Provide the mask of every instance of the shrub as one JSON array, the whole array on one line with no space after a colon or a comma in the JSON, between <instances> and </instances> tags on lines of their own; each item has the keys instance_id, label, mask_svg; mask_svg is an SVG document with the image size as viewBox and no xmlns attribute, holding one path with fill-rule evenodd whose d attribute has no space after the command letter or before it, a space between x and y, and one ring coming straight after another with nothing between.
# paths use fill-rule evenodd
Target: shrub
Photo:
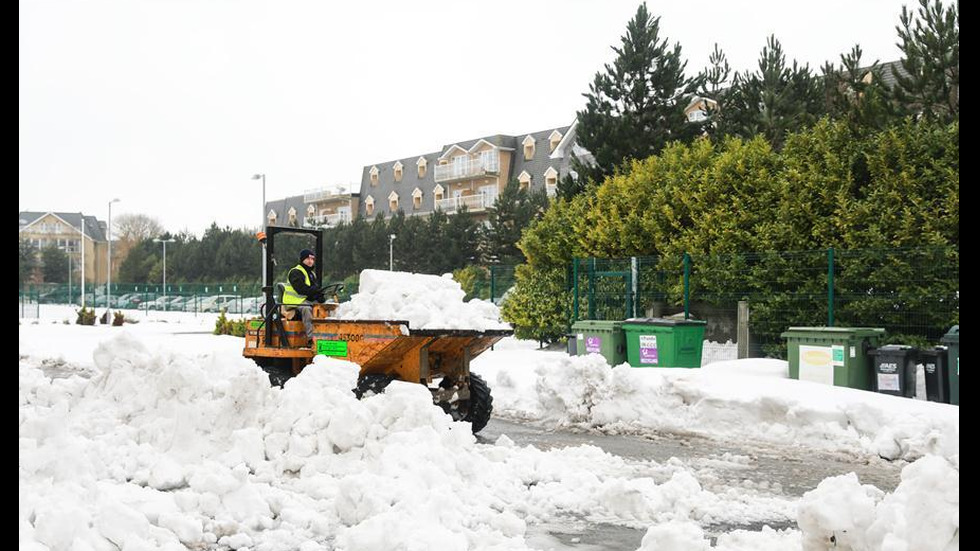
<instances>
[{"instance_id":1,"label":"shrub","mask_svg":"<svg viewBox=\"0 0 980 551\"><path fill-rule=\"evenodd\" d=\"M95 325L96 317L94 308L86 308L84 307L77 311L78 317L77 315L76 324L85 325Z\"/></svg>"},{"instance_id":2,"label":"shrub","mask_svg":"<svg viewBox=\"0 0 980 551\"><path fill-rule=\"evenodd\" d=\"M241 337L245 336L247 320L243 319L239 320L231 320L227 319L223 308L216 322L213 334L218 335L222 335L224 334Z\"/></svg>"}]
</instances>

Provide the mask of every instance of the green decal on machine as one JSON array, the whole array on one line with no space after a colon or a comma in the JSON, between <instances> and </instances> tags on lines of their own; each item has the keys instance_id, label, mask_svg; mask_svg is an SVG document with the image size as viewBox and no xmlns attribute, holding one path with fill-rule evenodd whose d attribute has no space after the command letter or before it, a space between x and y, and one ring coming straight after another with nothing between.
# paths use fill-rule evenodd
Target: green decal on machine
<instances>
[{"instance_id":1,"label":"green decal on machine","mask_svg":"<svg viewBox=\"0 0 980 551\"><path fill-rule=\"evenodd\" d=\"M348 342L344 341L316 340L317 348L317 354L329 356L347 357L348 353Z\"/></svg>"},{"instance_id":2,"label":"green decal on machine","mask_svg":"<svg viewBox=\"0 0 980 551\"><path fill-rule=\"evenodd\" d=\"M264 322L264 320L250 320L248 323L248 329L257 329L261 328Z\"/></svg>"}]
</instances>

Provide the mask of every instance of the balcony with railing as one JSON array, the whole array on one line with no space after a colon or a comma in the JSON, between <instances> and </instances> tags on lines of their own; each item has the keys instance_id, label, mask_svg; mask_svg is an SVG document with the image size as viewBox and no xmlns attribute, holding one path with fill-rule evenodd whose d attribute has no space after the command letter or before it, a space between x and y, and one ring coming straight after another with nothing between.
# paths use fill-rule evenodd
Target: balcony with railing
<instances>
[{"instance_id":1,"label":"balcony with railing","mask_svg":"<svg viewBox=\"0 0 980 551\"><path fill-rule=\"evenodd\" d=\"M305 190L303 200L305 204L322 202L339 199L350 200L350 193L345 191L341 191L331 188L320 188L320 189Z\"/></svg>"},{"instance_id":2,"label":"balcony with railing","mask_svg":"<svg viewBox=\"0 0 980 551\"><path fill-rule=\"evenodd\" d=\"M343 223L351 223L351 214L347 212L340 212L340 213L311 216L307 216L304 222L305 227L335 227Z\"/></svg>"},{"instance_id":3,"label":"balcony with railing","mask_svg":"<svg viewBox=\"0 0 980 551\"><path fill-rule=\"evenodd\" d=\"M435 166L434 178L437 183L457 181L490 175L498 175L500 171L500 158L499 153L487 156L482 156L476 159L470 159L464 162L455 162L448 164Z\"/></svg>"},{"instance_id":4,"label":"balcony with railing","mask_svg":"<svg viewBox=\"0 0 980 551\"><path fill-rule=\"evenodd\" d=\"M464 205L469 212L481 212L494 206L497 196L495 195L481 193L472 195L462 196L435 200L436 208L448 214L457 213Z\"/></svg>"}]
</instances>

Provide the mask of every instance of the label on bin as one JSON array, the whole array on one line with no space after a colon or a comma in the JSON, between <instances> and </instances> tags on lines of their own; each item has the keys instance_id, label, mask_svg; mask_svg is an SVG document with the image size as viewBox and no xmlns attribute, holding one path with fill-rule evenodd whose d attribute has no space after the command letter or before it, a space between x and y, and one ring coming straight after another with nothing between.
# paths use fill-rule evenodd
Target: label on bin
<instances>
[{"instance_id":1,"label":"label on bin","mask_svg":"<svg viewBox=\"0 0 980 551\"><path fill-rule=\"evenodd\" d=\"M844 345L832 345L832 354L833 362L832 362L834 366L844 366Z\"/></svg>"},{"instance_id":2,"label":"label on bin","mask_svg":"<svg viewBox=\"0 0 980 551\"><path fill-rule=\"evenodd\" d=\"M586 353L601 353L601 337L595 336L590 336L585 338L586 344Z\"/></svg>"},{"instance_id":3,"label":"label on bin","mask_svg":"<svg viewBox=\"0 0 980 551\"><path fill-rule=\"evenodd\" d=\"M899 374L891 374L879 373L877 376L878 386L878 390L895 391L900 391L899 382Z\"/></svg>"},{"instance_id":4,"label":"label on bin","mask_svg":"<svg viewBox=\"0 0 980 551\"><path fill-rule=\"evenodd\" d=\"M833 385L834 368L832 351L830 347L824 347L801 345L799 347L799 380L803 380L825 384Z\"/></svg>"},{"instance_id":5,"label":"label on bin","mask_svg":"<svg viewBox=\"0 0 980 551\"><path fill-rule=\"evenodd\" d=\"M642 335L638 337L639 340L640 364L659 364L658 355L657 339L656 335Z\"/></svg>"},{"instance_id":6,"label":"label on bin","mask_svg":"<svg viewBox=\"0 0 980 551\"><path fill-rule=\"evenodd\" d=\"M926 372L930 374L934 374L936 371L936 364L934 363L925 363L924 366L925 372Z\"/></svg>"}]
</instances>

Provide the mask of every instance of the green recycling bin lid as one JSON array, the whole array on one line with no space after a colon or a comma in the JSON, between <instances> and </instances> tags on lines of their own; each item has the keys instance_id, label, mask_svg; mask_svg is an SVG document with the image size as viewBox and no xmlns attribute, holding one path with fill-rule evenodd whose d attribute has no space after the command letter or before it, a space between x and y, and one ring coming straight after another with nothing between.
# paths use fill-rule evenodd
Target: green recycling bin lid
<instances>
[{"instance_id":1,"label":"green recycling bin lid","mask_svg":"<svg viewBox=\"0 0 980 551\"><path fill-rule=\"evenodd\" d=\"M836 327L823 326L819 327L789 327L787 331L779 335L784 338L789 337L814 336L814 334L833 335L843 335L861 337L866 337L883 336L885 332L885 328L855 327Z\"/></svg>"},{"instance_id":2,"label":"green recycling bin lid","mask_svg":"<svg viewBox=\"0 0 980 551\"><path fill-rule=\"evenodd\" d=\"M941 342L945 343L954 344L959 344L959 326L954 324L946 334L942 337Z\"/></svg>"},{"instance_id":3,"label":"green recycling bin lid","mask_svg":"<svg viewBox=\"0 0 980 551\"><path fill-rule=\"evenodd\" d=\"M592 320L581 320L576 322L572 325L572 329L577 330L614 330L619 329L624 322L620 321Z\"/></svg>"},{"instance_id":4,"label":"green recycling bin lid","mask_svg":"<svg viewBox=\"0 0 980 551\"><path fill-rule=\"evenodd\" d=\"M624 323L639 325L670 326L699 325L706 325L707 322L703 320L660 318L631 318L624 321Z\"/></svg>"}]
</instances>

